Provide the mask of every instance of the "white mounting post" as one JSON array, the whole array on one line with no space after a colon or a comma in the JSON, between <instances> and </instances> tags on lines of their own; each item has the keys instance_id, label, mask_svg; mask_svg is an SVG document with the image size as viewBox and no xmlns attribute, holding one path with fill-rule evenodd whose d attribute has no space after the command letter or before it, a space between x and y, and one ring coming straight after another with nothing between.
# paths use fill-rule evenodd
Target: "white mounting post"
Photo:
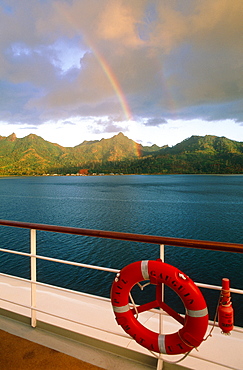
<instances>
[{"instance_id":1,"label":"white mounting post","mask_svg":"<svg viewBox=\"0 0 243 370\"><path fill-rule=\"evenodd\" d=\"M36 327L36 309L35 311L36 305L36 256L36 230L31 228L30 233L30 240L31 266L31 325L32 327Z\"/></svg>"},{"instance_id":2,"label":"white mounting post","mask_svg":"<svg viewBox=\"0 0 243 370\"><path fill-rule=\"evenodd\" d=\"M163 320L162 309L160 309L159 320L159 333L161 334L163 331ZM157 370L162 370L163 366L163 359L162 354L159 354L158 360L157 363ZM164 245L160 245L160 258L164 263ZM164 298L164 284L161 284L161 285L162 293L161 291L162 301Z\"/></svg>"}]
</instances>

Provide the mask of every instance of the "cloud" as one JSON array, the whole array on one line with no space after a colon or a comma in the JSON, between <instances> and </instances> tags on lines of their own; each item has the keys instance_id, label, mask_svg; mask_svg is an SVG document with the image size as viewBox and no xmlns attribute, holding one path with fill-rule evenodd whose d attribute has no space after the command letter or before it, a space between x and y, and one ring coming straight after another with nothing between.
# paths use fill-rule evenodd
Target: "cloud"
<instances>
[{"instance_id":1,"label":"cloud","mask_svg":"<svg viewBox=\"0 0 243 370\"><path fill-rule=\"evenodd\" d=\"M23 127L20 127L21 130L37 130L37 127L35 126L27 126Z\"/></svg>"},{"instance_id":2,"label":"cloud","mask_svg":"<svg viewBox=\"0 0 243 370\"><path fill-rule=\"evenodd\" d=\"M119 125L115 123L115 120L114 120L110 117L106 119L93 120L92 125L89 125L89 130L94 134L113 133L126 132L128 129L127 125Z\"/></svg>"},{"instance_id":3,"label":"cloud","mask_svg":"<svg viewBox=\"0 0 243 370\"><path fill-rule=\"evenodd\" d=\"M115 122L126 120L126 109L130 109L132 115L146 126L156 126L167 123L169 119L188 119L201 118L207 120L231 119L242 123L242 111L243 87L242 63L243 4L242 0L227 1L217 0L174 0L169 2L144 0L85 0L81 1L53 0L30 2L26 0L19 2L11 0L0 6L0 20L3 31L0 36L0 120L12 123L38 125L47 121L71 120L71 116L85 119L90 116L97 117L95 129L115 133L123 127ZM114 117L106 121L103 117Z\"/></svg>"},{"instance_id":4,"label":"cloud","mask_svg":"<svg viewBox=\"0 0 243 370\"><path fill-rule=\"evenodd\" d=\"M76 123L69 120L65 121L64 122L63 120L62 125L71 125L76 126Z\"/></svg>"},{"instance_id":5,"label":"cloud","mask_svg":"<svg viewBox=\"0 0 243 370\"><path fill-rule=\"evenodd\" d=\"M143 0L136 0L132 2L118 0L116 1L107 1L103 10L102 11L98 20L97 37L98 37L104 40L110 40L114 42L119 42L122 47L138 47L143 45L143 42L138 33L136 27L138 21L144 14L144 8L147 2Z\"/></svg>"},{"instance_id":6,"label":"cloud","mask_svg":"<svg viewBox=\"0 0 243 370\"><path fill-rule=\"evenodd\" d=\"M160 118L154 117L156 118L151 118L147 119L144 123L145 126L158 126L163 125L168 123L166 119L162 118Z\"/></svg>"}]
</instances>

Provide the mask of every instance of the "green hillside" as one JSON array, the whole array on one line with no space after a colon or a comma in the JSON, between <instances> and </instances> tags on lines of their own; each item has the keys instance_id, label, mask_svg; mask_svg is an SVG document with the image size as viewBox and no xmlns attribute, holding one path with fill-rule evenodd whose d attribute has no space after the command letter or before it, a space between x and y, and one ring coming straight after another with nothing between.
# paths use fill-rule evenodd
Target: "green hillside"
<instances>
[{"instance_id":1,"label":"green hillside","mask_svg":"<svg viewBox=\"0 0 243 370\"><path fill-rule=\"evenodd\" d=\"M172 154L193 153L215 154L230 153L237 153L241 154L243 149L243 143L233 141L224 137L220 137L207 135L203 137L199 136L193 136L185 140L171 148L167 151Z\"/></svg>"},{"instance_id":2,"label":"green hillside","mask_svg":"<svg viewBox=\"0 0 243 370\"><path fill-rule=\"evenodd\" d=\"M99 141L85 141L81 144L73 148L67 148L49 142L36 135L32 134L20 139L17 138L15 134L5 137L0 136L0 175L28 175L50 173L65 173L76 172L81 168L88 165L101 164L105 162L110 162L134 159L138 158L141 154L141 152L145 153L149 152L150 148L145 148L128 138L121 133L110 139L103 139Z\"/></svg>"},{"instance_id":3,"label":"green hillside","mask_svg":"<svg viewBox=\"0 0 243 370\"><path fill-rule=\"evenodd\" d=\"M87 169L90 173L120 173L129 174L133 173L142 174L197 173L243 173L243 143L230 140L224 137L207 136L193 136L172 147L144 146L139 144L120 133L109 139L103 139L99 141L84 141L79 145L72 148L67 148L49 142L36 135L32 134L20 139L14 134L7 137L0 136L0 175L31 175L76 173L82 169Z\"/></svg>"},{"instance_id":4,"label":"green hillside","mask_svg":"<svg viewBox=\"0 0 243 370\"><path fill-rule=\"evenodd\" d=\"M16 134L13 134L8 137L0 137L0 175L30 175L35 173L38 174L45 173L46 169L55 167L64 154L66 149L56 144L53 144L45 140L38 136L32 134L20 139L16 138Z\"/></svg>"},{"instance_id":5,"label":"green hillside","mask_svg":"<svg viewBox=\"0 0 243 370\"><path fill-rule=\"evenodd\" d=\"M136 143L132 140L128 138L121 133L110 139L103 139L99 141L91 142L86 141L79 145L73 148L76 156L76 157L85 162L92 161L119 161L138 157L138 151L142 151L142 146Z\"/></svg>"}]
</instances>

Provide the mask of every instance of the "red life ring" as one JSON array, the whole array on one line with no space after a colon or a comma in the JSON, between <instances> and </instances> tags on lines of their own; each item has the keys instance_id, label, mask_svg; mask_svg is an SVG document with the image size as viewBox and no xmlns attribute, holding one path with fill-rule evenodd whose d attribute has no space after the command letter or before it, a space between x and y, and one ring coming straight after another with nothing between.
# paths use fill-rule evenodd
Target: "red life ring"
<instances>
[{"instance_id":1,"label":"red life ring","mask_svg":"<svg viewBox=\"0 0 243 370\"><path fill-rule=\"evenodd\" d=\"M111 300L115 316L118 324L132 337L142 346L152 351L172 355L185 353L200 345L206 332L208 324L208 312L205 300L199 289L190 278L175 267L165 263L160 260L152 261L139 261L128 265L122 269L113 282L111 290ZM160 307L181 323L183 326L179 331L171 334L159 334L148 329L139 322L134 315L136 312L129 304L129 293L134 285L145 280L150 280L150 283L156 285L156 300L137 307L137 312L139 313L152 308ZM183 302L186 310L185 318L177 313L162 301L161 292L161 284L165 284L176 292Z\"/></svg>"}]
</instances>

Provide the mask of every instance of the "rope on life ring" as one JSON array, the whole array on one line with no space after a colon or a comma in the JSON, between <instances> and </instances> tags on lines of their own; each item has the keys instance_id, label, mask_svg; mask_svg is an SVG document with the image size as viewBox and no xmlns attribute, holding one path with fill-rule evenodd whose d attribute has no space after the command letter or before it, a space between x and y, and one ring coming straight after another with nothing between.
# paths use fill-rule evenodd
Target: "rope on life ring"
<instances>
[{"instance_id":1,"label":"rope on life ring","mask_svg":"<svg viewBox=\"0 0 243 370\"><path fill-rule=\"evenodd\" d=\"M174 266L164 263L160 260L148 260L135 262L124 267L117 275L112 285L111 292L111 300L115 316L118 324L138 343L149 350L160 353L173 355L185 353L200 345L206 332L208 324L208 312L205 300L201 292L191 279ZM152 331L142 325L134 315L157 307L161 308L184 326L178 331L171 334L160 334ZM135 309L130 307L129 300L130 292L134 285L144 280L149 280L151 284L156 285L156 300L139 306ZM180 315L162 301L161 284L164 284L171 288L181 299L184 304L186 311L185 317Z\"/></svg>"}]
</instances>

